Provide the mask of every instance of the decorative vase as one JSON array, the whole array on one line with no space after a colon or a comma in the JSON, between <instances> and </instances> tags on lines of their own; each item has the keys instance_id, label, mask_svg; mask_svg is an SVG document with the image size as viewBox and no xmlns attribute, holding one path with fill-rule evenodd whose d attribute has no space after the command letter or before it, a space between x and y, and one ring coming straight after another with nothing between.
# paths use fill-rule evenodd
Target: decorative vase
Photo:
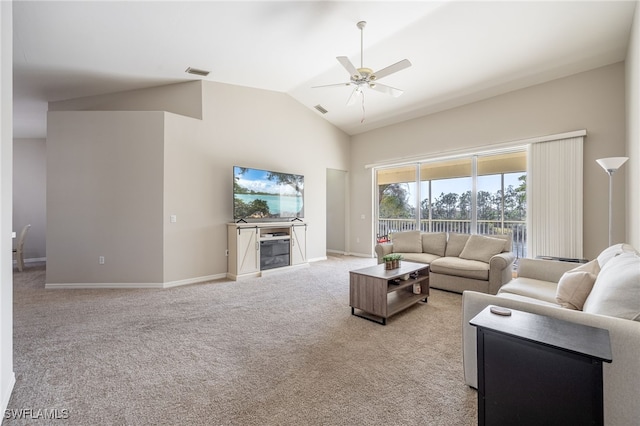
<instances>
[{"instance_id":1,"label":"decorative vase","mask_svg":"<svg viewBox=\"0 0 640 426\"><path fill-rule=\"evenodd\" d=\"M395 262L391 261L385 261L385 270L389 270L394 269L393 267L393 263Z\"/></svg>"}]
</instances>

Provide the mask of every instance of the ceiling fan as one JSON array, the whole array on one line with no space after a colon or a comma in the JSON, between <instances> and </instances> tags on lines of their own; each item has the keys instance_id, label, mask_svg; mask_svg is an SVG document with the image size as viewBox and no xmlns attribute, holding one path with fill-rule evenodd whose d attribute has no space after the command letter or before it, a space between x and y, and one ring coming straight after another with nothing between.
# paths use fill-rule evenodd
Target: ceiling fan
<instances>
[{"instance_id":1,"label":"ceiling fan","mask_svg":"<svg viewBox=\"0 0 640 426\"><path fill-rule=\"evenodd\" d=\"M340 64L350 73L350 81L343 83L334 84L319 86L314 86L313 88L348 86L355 86L347 102L347 106L354 104L358 97L363 95L363 90L367 87L376 91L389 94L394 97L399 97L403 92L403 90L379 83L378 80L382 78L411 66L410 60L405 59L384 68L376 72L369 68L364 67L363 62L363 31L366 25L366 21L361 21L356 24L361 32L361 43L360 68L356 68L346 56L340 56L336 58Z\"/></svg>"}]
</instances>

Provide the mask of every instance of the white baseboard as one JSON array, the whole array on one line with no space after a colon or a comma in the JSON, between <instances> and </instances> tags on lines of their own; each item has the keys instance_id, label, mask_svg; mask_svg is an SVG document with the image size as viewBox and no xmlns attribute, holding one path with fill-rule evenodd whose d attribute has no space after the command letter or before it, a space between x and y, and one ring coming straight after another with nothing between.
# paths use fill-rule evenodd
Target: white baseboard
<instances>
[{"instance_id":1,"label":"white baseboard","mask_svg":"<svg viewBox=\"0 0 640 426\"><path fill-rule=\"evenodd\" d=\"M6 409L7 409L10 398L16 381L15 376L15 372L11 372L7 386L7 388L3 390L2 395L0 402L0 412L4 414Z\"/></svg>"},{"instance_id":2,"label":"white baseboard","mask_svg":"<svg viewBox=\"0 0 640 426\"><path fill-rule=\"evenodd\" d=\"M159 289L164 288L164 283L45 283L45 289Z\"/></svg>"},{"instance_id":3,"label":"white baseboard","mask_svg":"<svg viewBox=\"0 0 640 426\"><path fill-rule=\"evenodd\" d=\"M226 278L228 274L222 273L224 274L218 274L168 282L162 283L45 283L45 289L156 289L169 288L217 280Z\"/></svg>"},{"instance_id":4,"label":"white baseboard","mask_svg":"<svg viewBox=\"0 0 640 426\"><path fill-rule=\"evenodd\" d=\"M229 273L226 274L226 278L235 281L239 281L245 279L251 278L258 277L260 276L260 272L255 272L246 274L238 275L237 275Z\"/></svg>"},{"instance_id":5,"label":"white baseboard","mask_svg":"<svg viewBox=\"0 0 640 426\"><path fill-rule=\"evenodd\" d=\"M374 258L376 257L369 254L348 252L335 250L327 250L327 253L335 254L339 255L348 256L360 257L367 258Z\"/></svg>"},{"instance_id":6,"label":"white baseboard","mask_svg":"<svg viewBox=\"0 0 640 426\"><path fill-rule=\"evenodd\" d=\"M348 254L344 251L338 250L327 249L326 252L328 253L340 255L345 255Z\"/></svg>"},{"instance_id":7,"label":"white baseboard","mask_svg":"<svg viewBox=\"0 0 640 426\"><path fill-rule=\"evenodd\" d=\"M322 256L320 257L309 259L306 260L309 262L316 262L320 261L327 260L327 258L326 256Z\"/></svg>"},{"instance_id":8,"label":"white baseboard","mask_svg":"<svg viewBox=\"0 0 640 426\"><path fill-rule=\"evenodd\" d=\"M170 288L179 286L199 283L223 279L227 277L226 272L221 274L216 274L212 275L193 278L163 283L163 288Z\"/></svg>"},{"instance_id":9,"label":"white baseboard","mask_svg":"<svg viewBox=\"0 0 640 426\"><path fill-rule=\"evenodd\" d=\"M375 256L370 255L372 254L361 253L349 252L351 253L346 253L345 255L357 257L368 258L375 258Z\"/></svg>"},{"instance_id":10,"label":"white baseboard","mask_svg":"<svg viewBox=\"0 0 640 426\"><path fill-rule=\"evenodd\" d=\"M24 259L24 263L26 264L29 263L46 262L47 257L43 257L39 258L32 258ZM14 265L17 265L17 260L14 259L13 262Z\"/></svg>"}]
</instances>

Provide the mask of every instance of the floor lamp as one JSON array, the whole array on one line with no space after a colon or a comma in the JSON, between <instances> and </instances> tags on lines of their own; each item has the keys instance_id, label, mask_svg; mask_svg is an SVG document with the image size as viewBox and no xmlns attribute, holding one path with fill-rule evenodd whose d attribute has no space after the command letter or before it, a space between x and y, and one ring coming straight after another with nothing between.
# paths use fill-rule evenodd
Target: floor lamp
<instances>
[{"instance_id":1,"label":"floor lamp","mask_svg":"<svg viewBox=\"0 0 640 426\"><path fill-rule=\"evenodd\" d=\"M612 236L613 238L612 229L612 206L613 184L612 177L615 172L628 160L628 157L610 157L608 158L597 159L596 162L608 173L609 177L609 246L613 245L612 244Z\"/></svg>"}]
</instances>

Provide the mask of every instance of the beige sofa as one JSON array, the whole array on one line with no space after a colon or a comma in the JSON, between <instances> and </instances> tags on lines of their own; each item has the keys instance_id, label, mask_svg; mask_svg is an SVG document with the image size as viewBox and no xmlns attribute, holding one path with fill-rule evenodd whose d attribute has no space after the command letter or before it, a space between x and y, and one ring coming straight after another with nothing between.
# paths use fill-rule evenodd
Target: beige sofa
<instances>
[{"instance_id":1,"label":"beige sofa","mask_svg":"<svg viewBox=\"0 0 640 426\"><path fill-rule=\"evenodd\" d=\"M461 293L466 290L472 290L485 293L496 294L501 287L512 279L512 266L516 256L511 251L511 235L493 235L489 236L451 233L423 233L419 231L408 231L391 234L391 243L378 244L374 247L379 264L383 262L382 258L387 254L396 253L402 255L403 259L409 261L430 264L430 287Z\"/></svg>"},{"instance_id":2,"label":"beige sofa","mask_svg":"<svg viewBox=\"0 0 640 426\"><path fill-rule=\"evenodd\" d=\"M604 250L597 258L585 265L578 265L574 263L533 259L520 259L517 278L501 288L496 296L470 291L463 292L463 358L465 383L477 389L476 329L468 322L486 307L492 305L538 314L609 330L613 361L603 364L604 394L604 416L606 425L623 425L640 424L640 404L636 402L640 379L640 256L634 248L626 244L617 244Z\"/></svg>"}]
</instances>

